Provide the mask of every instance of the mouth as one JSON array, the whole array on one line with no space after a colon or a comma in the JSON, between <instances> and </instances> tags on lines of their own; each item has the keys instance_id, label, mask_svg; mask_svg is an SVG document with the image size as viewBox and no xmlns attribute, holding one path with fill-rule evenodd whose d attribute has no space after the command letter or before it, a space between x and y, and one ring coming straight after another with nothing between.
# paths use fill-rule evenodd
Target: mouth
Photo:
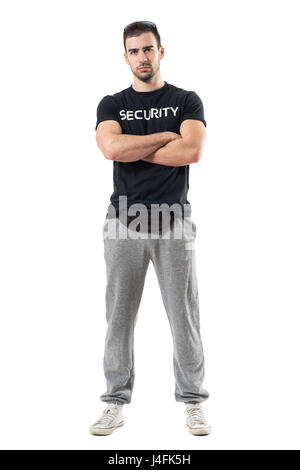
<instances>
[{"instance_id":1,"label":"mouth","mask_svg":"<svg viewBox=\"0 0 300 470\"><path fill-rule=\"evenodd\" d=\"M140 67L139 70L144 71L150 68L151 67L148 66L144 67Z\"/></svg>"}]
</instances>

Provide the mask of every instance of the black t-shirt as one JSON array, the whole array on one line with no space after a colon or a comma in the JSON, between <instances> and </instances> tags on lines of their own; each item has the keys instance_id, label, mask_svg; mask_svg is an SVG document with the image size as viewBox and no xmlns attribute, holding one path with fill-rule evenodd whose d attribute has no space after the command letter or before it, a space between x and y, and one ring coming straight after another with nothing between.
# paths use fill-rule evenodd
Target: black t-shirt
<instances>
[{"instance_id":1,"label":"black t-shirt","mask_svg":"<svg viewBox=\"0 0 300 470\"><path fill-rule=\"evenodd\" d=\"M182 89L170 84L166 80L164 86L156 90L148 92L136 92L132 86L112 95L107 95L102 98L97 108L97 115L96 130L99 123L106 120L116 120L122 128L122 134L145 135L167 131L171 131L179 134L180 126L185 119L193 119L202 121L206 127L202 101L196 92ZM123 162L113 161L113 174L114 190L110 200L118 215L119 201L119 196L126 195L128 207L135 203L142 203L148 208L153 204L159 204L166 203L170 206L174 203L190 205L187 196L189 185L189 165L179 166L169 166L138 160L131 162Z\"/></svg>"}]
</instances>

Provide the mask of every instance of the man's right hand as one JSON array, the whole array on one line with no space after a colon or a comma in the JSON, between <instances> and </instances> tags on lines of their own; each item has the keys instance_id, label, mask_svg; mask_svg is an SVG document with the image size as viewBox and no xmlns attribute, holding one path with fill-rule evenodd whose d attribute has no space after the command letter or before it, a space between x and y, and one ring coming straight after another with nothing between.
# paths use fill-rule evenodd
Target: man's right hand
<instances>
[{"instance_id":1,"label":"man's right hand","mask_svg":"<svg viewBox=\"0 0 300 470\"><path fill-rule=\"evenodd\" d=\"M170 142L177 139L182 138L181 134L178 134L174 132L170 131L165 131L165 133L168 139L168 141L159 148L162 148L168 144ZM156 151L154 151L145 157L140 159L146 161L151 162L151 160L154 156Z\"/></svg>"}]
</instances>

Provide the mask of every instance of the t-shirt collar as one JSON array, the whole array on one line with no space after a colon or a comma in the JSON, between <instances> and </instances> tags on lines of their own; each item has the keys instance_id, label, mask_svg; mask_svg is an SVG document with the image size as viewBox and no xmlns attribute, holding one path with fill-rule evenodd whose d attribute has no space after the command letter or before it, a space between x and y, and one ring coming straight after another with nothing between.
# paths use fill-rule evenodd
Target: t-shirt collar
<instances>
[{"instance_id":1,"label":"t-shirt collar","mask_svg":"<svg viewBox=\"0 0 300 470\"><path fill-rule=\"evenodd\" d=\"M153 96L153 94L155 94L161 91L165 91L168 87L169 85L167 81L165 81L164 85L158 89L147 92L141 92L134 90L133 86L132 85L129 87L129 91L133 94L136 95L149 96Z\"/></svg>"}]
</instances>

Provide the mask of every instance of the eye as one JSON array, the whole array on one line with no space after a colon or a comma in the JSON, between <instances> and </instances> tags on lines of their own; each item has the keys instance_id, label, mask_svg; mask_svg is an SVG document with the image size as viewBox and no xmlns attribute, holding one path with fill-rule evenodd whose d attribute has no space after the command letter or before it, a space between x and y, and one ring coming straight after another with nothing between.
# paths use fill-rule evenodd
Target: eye
<instances>
[{"instance_id":1,"label":"eye","mask_svg":"<svg viewBox=\"0 0 300 470\"><path fill-rule=\"evenodd\" d=\"M131 51L130 54L134 54L137 52L135 51ZM152 49L150 48L146 48L145 51L147 50L149 51Z\"/></svg>"}]
</instances>

